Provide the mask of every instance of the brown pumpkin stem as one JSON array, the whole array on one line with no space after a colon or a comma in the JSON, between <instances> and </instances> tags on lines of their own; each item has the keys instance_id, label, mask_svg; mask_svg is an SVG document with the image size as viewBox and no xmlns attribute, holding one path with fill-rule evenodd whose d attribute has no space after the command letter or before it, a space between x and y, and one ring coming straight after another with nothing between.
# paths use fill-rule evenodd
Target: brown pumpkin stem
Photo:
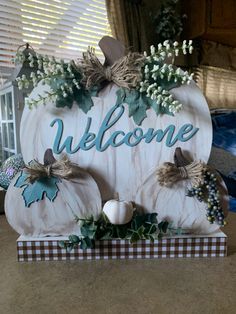
<instances>
[{"instance_id":1,"label":"brown pumpkin stem","mask_svg":"<svg viewBox=\"0 0 236 314\"><path fill-rule=\"evenodd\" d=\"M101 40L100 40L98 44L103 53L105 57L105 61L104 65L107 66L111 66L118 60L125 56L125 48L124 46L121 42L114 38L109 36L103 36Z\"/></svg>"},{"instance_id":2,"label":"brown pumpkin stem","mask_svg":"<svg viewBox=\"0 0 236 314\"><path fill-rule=\"evenodd\" d=\"M47 166L51 165L56 162L56 159L54 158L52 149L48 149L45 151L44 158L44 165Z\"/></svg>"},{"instance_id":3,"label":"brown pumpkin stem","mask_svg":"<svg viewBox=\"0 0 236 314\"><path fill-rule=\"evenodd\" d=\"M184 156L182 151L180 147L178 147L175 149L174 158L174 162L177 167L184 167L191 163L191 161L189 160Z\"/></svg>"}]
</instances>

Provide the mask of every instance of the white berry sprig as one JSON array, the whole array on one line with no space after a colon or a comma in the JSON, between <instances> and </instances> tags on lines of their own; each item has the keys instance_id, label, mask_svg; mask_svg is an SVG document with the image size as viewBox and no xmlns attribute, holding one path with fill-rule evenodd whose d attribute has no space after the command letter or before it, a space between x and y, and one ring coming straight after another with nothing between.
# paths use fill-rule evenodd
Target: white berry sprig
<instances>
[{"instance_id":1,"label":"white berry sprig","mask_svg":"<svg viewBox=\"0 0 236 314\"><path fill-rule=\"evenodd\" d=\"M73 93L73 88L80 89L81 87L80 82L78 78L79 74L74 72L76 71L73 68L73 61L67 63L62 59L58 61L53 57L44 56L39 54L34 55L30 54L28 55L29 66L33 68L36 64L38 69L36 73L32 71L28 79L25 74L16 79L19 89L28 88L32 83L35 88L40 81L43 85L47 84L52 87L52 92L48 93L45 97L40 96L36 99L28 99L27 103L30 108L36 106L40 103L46 103L47 100L55 100L59 97L67 97ZM17 52L17 62L21 61L25 61L25 55L21 52Z\"/></svg>"},{"instance_id":2,"label":"white berry sprig","mask_svg":"<svg viewBox=\"0 0 236 314\"><path fill-rule=\"evenodd\" d=\"M182 109L182 104L172 96L165 86L165 84L171 86L171 84L176 85L190 84L193 78L193 74L194 73L190 74L186 71L182 71L181 68L177 68L172 65L165 62L167 58L178 56L181 51L184 54L188 53L192 53L193 50L192 41L183 41L182 45L175 41L172 45L167 39L163 44L159 43L157 48L151 45L150 50L151 53L148 57L147 53L144 53L146 60L145 65L143 69L143 80L139 84L138 88L141 93L145 93L147 97L150 97L151 99L156 101L157 105L159 105L162 111L168 111L174 114L178 112Z\"/></svg>"}]
</instances>

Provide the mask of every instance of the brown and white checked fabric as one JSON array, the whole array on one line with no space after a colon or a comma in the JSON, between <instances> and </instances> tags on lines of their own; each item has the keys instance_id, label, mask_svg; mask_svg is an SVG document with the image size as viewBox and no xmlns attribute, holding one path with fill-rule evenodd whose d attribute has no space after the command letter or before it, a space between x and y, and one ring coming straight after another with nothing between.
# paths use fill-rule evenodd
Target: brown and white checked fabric
<instances>
[{"instance_id":1,"label":"brown and white checked fabric","mask_svg":"<svg viewBox=\"0 0 236 314\"><path fill-rule=\"evenodd\" d=\"M185 238L187 237L175 238L164 238L153 243L148 240L143 240L131 245L128 240L110 240L96 241L95 245L95 249L88 249L84 251L78 248L74 249L69 253L64 249L60 248L58 244L60 240L36 240L24 241L18 240L17 243L18 261L38 261L61 260L94 260L117 259L141 259L164 258L175 258L198 257L223 257L227 255L226 237L201 237Z\"/></svg>"}]
</instances>

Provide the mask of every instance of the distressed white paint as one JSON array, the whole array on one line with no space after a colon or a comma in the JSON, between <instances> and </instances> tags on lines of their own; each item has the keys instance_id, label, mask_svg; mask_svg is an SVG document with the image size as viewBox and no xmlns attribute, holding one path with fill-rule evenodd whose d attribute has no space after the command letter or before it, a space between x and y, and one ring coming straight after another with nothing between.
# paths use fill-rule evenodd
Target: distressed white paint
<instances>
[{"instance_id":1,"label":"distressed white paint","mask_svg":"<svg viewBox=\"0 0 236 314\"><path fill-rule=\"evenodd\" d=\"M10 225L20 234L37 237L50 235L51 236L68 235L80 232L79 231L79 227L75 220L74 214L81 218L93 215L96 217L100 214L102 206L101 197L96 183L89 174L83 177L69 181L63 179L58 185L59 191L57 196L53 202L52 202L45 197L41 201L33 203L29 207L25 207L25 204L22 195L23 188L16 188L14 185L20 174L18 174L11 183L6 194L5 201L5 210L7 219Z\"/></svg>"},{"instance_id":2,"label":"distressed white paint","mask_svg":"<svg viewBox=\"0 0 236 314\"><path fill-rule=\"evenodd\" d=\"M175 148L179 146L185 151L191 152L192 158L207 162L210 153L212 140L212 128L209 110L205 99L199 89L193 83L171 90L174 96L183 103L183 110L174 117L166 115L157 117L152 109L148 110L147 117L143 122L141 127L145 130L149 128L164 129L170 124L174 124L177 131L184 123L190 123L199 128L198 132L193 138L186 142L178 142L171 148L166 147L164 142L156 144L155 140L148 144L143 142L132 148L125 145L115 148L109 147L105 152L97 152L94 147L88 151L80 151L70 156L71 160L78 163L82 167L89 170L97 182L102 195L103 200L112 199L118 192L120 199L131 201L137 201L150 212L155 210L159 213L159 217L169 217L175 225L187 227L194 230L198 227L199 232L209 233L218 226L213 227L206 221L204 205L191 198L186 198L184 187L173 190L168 190L163 194L163 188L158 187L155 175L156 168L166 161L172 161ZM116 103L116 95L117 87L111 83L107 88L100 92L99 97L93 97L94 106L86 115L74 104L72 109L64 108L56 108L54 103L49 103L45 106L40 106L31 110L25 108L22 119L21 128L21 137L22 153L26 163L36 157L42 162L44 153L47 148L52 148L57 128L51 128L50 124L54 118L61 118L64 123L64 139L69 135L73 135L75 145L78 143L84 132L88 116L92 118L91 131L97 134L100 126L109 109ZM128 117L128 108L125 104L126 110L122 117L107 133L106 138L110 136L115 130L121 130L126 133L133 130L136 126L132 119ZM35 98L40 93L48 87L40 86L33 91L31 97Z\"/></svg>"}]
</instances>

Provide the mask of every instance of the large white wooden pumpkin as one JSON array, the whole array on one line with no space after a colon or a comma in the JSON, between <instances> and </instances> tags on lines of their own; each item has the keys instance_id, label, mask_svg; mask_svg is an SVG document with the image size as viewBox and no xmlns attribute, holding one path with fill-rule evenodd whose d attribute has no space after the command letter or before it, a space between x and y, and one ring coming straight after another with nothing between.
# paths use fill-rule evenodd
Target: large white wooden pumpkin
<instances>
[{"instance_id":1,"label":"large white wooden pumpkin","mask_svg":"<svg viewBox=\"0 0 236 314\"><path fill-rule=\"evenodd\" d=\"M20 172L12 181L8 189L5 200L5 211L8 222L19 234L30 236L49 236L68 235L79 232L79 226L75 220L75 215L81 218L92 216L97 217L101 213L102 206L100 193L96 183L93 179L92 176L87 173L80 177L72 180L62 180L58 184L59 191L54 201L50 201L46 196L40 201L32 203L29 207L25 206L25 202L22 195L23 188L15 187L15 183L21 174Z\"/></svg>"},{"instance_id":2,"label":"large white wooden pumpkin","mask_svg":"<svg viewBox=\"0 0 236 314\"><path fill-rule=\"evenodd\" d=\"M190 153L193 159L200 160L207 162L211 151L212 135L212 128L209 110L205 99L195 83L172 89L171 93L183 104L183 110L173 117L168 115L158 116L151 109L147 111L147 117L143 122L141 127L145 132L148 128L159 129L164 129L171 124L175 125L177 131L184 124L189 123L198 128L198 132L190 140L183 142L178 142L171 147L167 147L164 140L159 143L154 140L148 144L143 141L133 147L122 145L116 148L110 147L102 152L97 151L94 147L86 151L81 150L71 155L70 159L89 171L95 179L99 187L103 200L111 199L118 193L121 200L136 201L150 212L154 211L158 212L160 217L167 217L180 227L184 226L190 230L198 228L200 233L209 233L219 228L217 225L211 225L206 221L205 212L205 204L197 202L194 198L187 198L184 186L173 191L169 189L161 193L155 177L152 175L163 162L172 161L174 151L177 146ZM90 131L97 134L102 121L108 112L116 103L118 87L111 83L100 92L99 96L93 98L94 105L87 115L74 104L72 108L56 108L54 103L48 103L31 110L25 107L22 118L20 135L22 152L25 162L37 158L42 161L45 149L53 146L57 131L57 126L51 127L51 122L56 118L62 119L64 126L62 142L70 135L74 137L73 148L77 145L83 134L86 127L88 117L92 118ZM124 105L126 110L121 117L106 133L105 137L109 138L115 131L120 130L126 133L138 126L128 116L128 106ZM34 98L48 90L48 86L39 85L32 93L30 97ZM149 192L146 188L148 180L151 180L152 189ZM156 189L152 188L156 184Z\"/></svg>"}]
</instances>

